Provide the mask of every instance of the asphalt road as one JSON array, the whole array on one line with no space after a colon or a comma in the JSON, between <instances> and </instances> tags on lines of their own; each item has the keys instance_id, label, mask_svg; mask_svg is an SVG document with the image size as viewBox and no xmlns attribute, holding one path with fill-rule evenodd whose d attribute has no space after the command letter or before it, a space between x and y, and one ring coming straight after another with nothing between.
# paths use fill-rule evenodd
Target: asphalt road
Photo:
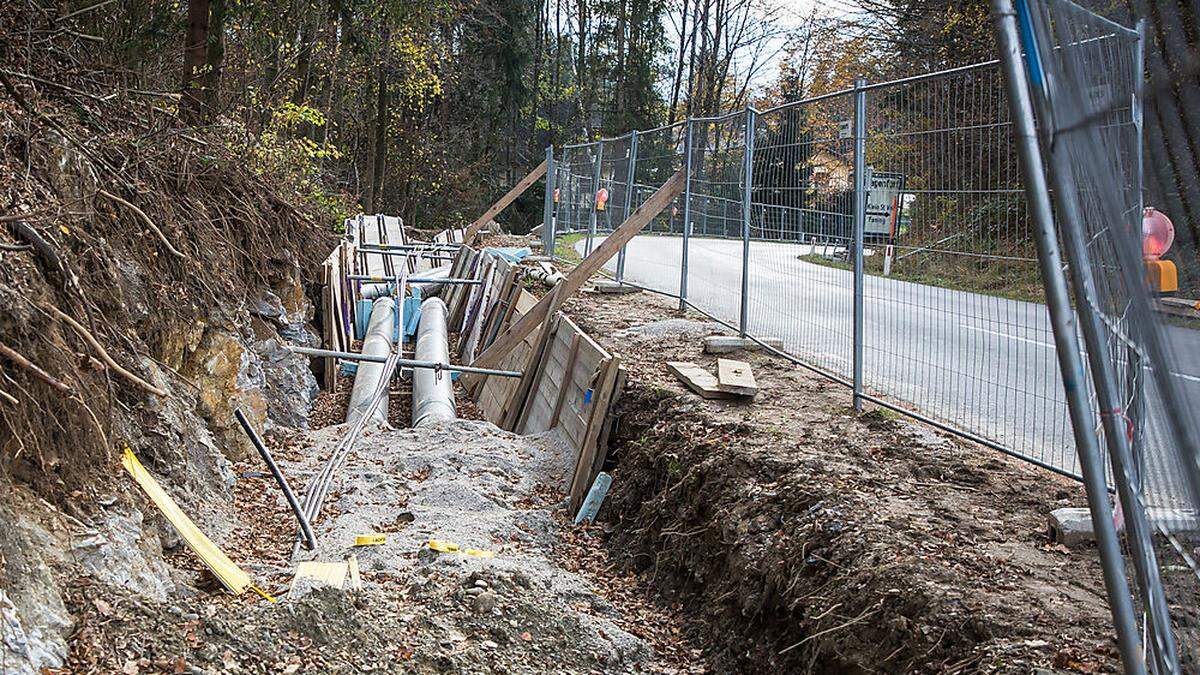
<instances>
[{"instance_id":1,"label":"asphalt road","mask_svg":"<svg viewBox=\"0 0 1200 675\"><path fill-rule=\"evenodd\" d=\"M893 400L1068 472L1079 473L1048 316L1045 305L867 275L864 288L864 379L868 392ZM852 272L798 260L798 256L813 252L809 245L751 242L750 256L748 329L751 335L781 337L788 352L849 380L852 361ZM742 241L696 238L689 247L688 299L709 313L737 325L740 311ZM625 276L633 283L675 294L679 291L682 238L640 235L628 244ZM1177 359L1177 375L1191 401L1200 403L1200 331L1171 326L1167 335ZM615 272L615 258L605 266ZM582 254L585 241L576 245Z\"/></svg>"}]
</instances>

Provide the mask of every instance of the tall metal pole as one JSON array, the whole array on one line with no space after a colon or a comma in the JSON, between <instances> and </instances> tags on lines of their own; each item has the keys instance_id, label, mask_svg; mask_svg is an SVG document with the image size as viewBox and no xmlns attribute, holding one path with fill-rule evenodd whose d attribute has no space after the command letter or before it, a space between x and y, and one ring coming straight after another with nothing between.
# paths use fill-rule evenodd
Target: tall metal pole
<instances>
[{"instance_id":1,"label":"tall metal pole","mask_svg":"<svg viewBox=\"0 0 1200 675\"><path fill-rule=\"evenodd\" d=\"M1079 193L1071 158L1066 143L1053 141L1054 130L1047 124L1042 127L1042 142L1049 150L1049 176L1062 225L1059 229L1069 262L1067 268L1075 295L1081 305L1078 314L1100 412L1105 441L1112 464L1117 493L1123 505L1133 563L1138 582L1148 600L1146 610L1150 616L1148 636L1168 672L1178 671L1178 656L1172 631L1170 615L1163 590L1153 543L1154 533L1149 523L1140 490L1130 479L1140 475L1131 451L1121 397L1118 391L1114 365L1110 359L1104 322L1095 303L1099 297L1087 246L1084 219L1077 197ZM1040 91L1048 93L1032 97L1040 106L1043 119L1049 119L1050 96L1057 95L1059 83L1047 78L1047 86ZM1131 215L1140 226L1140 212ZM1082 128L1067 133L1086 133ZM1031 58L1039 58L1035 51Z\"/></svg>"},{"instance_id":2,"label":"tall metal pole","mask_svg":"<svg viewBox=\"0 0 1200 675\"><path fill-rule=\"evenodd\" d=\"M866 155L866 80L859 77L855 83L854 149L853 234L852 254L853 258L853 404L855 410L861 412L863 408L864 308L864 287L863 254L867 198Z\"/></svg>"},{"instance_id":3,"label":"tall metal pole","mask_svg":"<svg viewBox=\"0 0 1200 675\"><path fill-rule=\"evenodd\" d=\"M688 292L688 262L689 242L691 227L691 194L693 170L693 120L689 117L686 123L685 142L685 185L684 196L681 265L680 288L679 292L680 300L679 309L683 312L686 308L686 303Z\"/></svg>"},{"instance_id":4,"label":"tall metal pole","mask_svg":"<svg viewBox=\"0 0 1200 675\"><path fill-rule=\"evenodd\" d=\"M744 155L744 173L745 181L742 208L742 237L743 241L739 331L740 336L744 338L747 334L748 325L750 249L754 143L757 113L752 107L745 110Z\"/></svg>"},{"instance_id":5,"label":"tall metal pole","mask_svg":"<svg viewBox=\"0 0 1200 675\"><path fill-rule=\"evenodd\" d=\"M631 131L630 150L627 173L626 191L624 197L622 220L626 219L630 216L633 202L634 185L636 174L636 167L638 151L638 130ZM626 245L623 245L618 254L616 280L619 284L623 281L626 256Z\"/></svg>"},{"instance_id":6,"label":"tall metal pole","mask_svg":"<svg viewBox=\"0 0 1200 675\"><path fill-rule=\"evenodd\" d=\"M596 153L594 163L594 176L592 190L592 197L591 210L589 216L588 236L585 246L585 257L591 254L593 247L593 240L596 234L598 213L597 209L598 203L597 197L600 189L603 148L603 141L596 141Z\"/></svg>"},{"instance_id":7,"label":"tall metal pole","mask_svg":"<svg viewBox=\"0 0 1200 675\"><path fill-rule=\"evenodd\" d=\"M556 168L553 145L546 147L546 158L547 166L545 182L544 210L542 236L543 254L553 256L555 252L555 247L554 192L556 188Z\"/></svg>"},{"instance_id":8,"label":"tall metal pole","mask_svg":"<svg viewBox=\"0 0 1200 675\"><path fill-rule=\"evenodd\" d=\"M1104 466L1093 429L1094 415L1091 408L1082 358L1079 352L1074 315L1070 302L1054 225L1052 208L1038 141L1027 73L1022 66L1018 25L1012 0L993 0L993 19L1013 125L1014 140L1021 162L1028 208L1034 226L1039 262L1070 419L1100 557L1108 600L1117 636L1118 649L1127 673L1141 674L1146 673L1137 626L1105 481Z\"/></svg>"}]
</instances>

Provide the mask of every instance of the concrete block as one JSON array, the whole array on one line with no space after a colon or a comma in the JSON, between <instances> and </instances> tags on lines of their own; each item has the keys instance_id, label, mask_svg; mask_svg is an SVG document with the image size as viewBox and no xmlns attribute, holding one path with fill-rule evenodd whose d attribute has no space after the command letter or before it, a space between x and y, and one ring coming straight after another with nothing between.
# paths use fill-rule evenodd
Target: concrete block
<instances>
[{"instance_id":1,"label":"concrete block","mask_svg":"<svg viewBox=\"0 0 1200 675\"><path fill-rule=\"evenodd\" d=\"M595 290L600 293L611 294L625 294L642 292L640 289L613 281L603 280L599 280L594 283Z\"/></svg>"},{"instance_id":2,"label":"concrete block","mask_svg":"<svg viewBox=\"0 0 1200 675\"><path fill-rule=\"evenodd\" d=\"M1054 540L1068 546L1073 546L1094 541L1095 537L1089 510L1085 508L1061 508L1051 512L1048 518L1051 535ZM1146 509L1147 520L1154 529L1164 528L1177 536L1193 538L1200 535L1200 519L1194 511L1178 509L1152 507Z\"/></svg>"},{"instance_id":3,"label":"concrete block","mask_svg":"<svg viewBox=\"0 0 1200 675\"><path fill-rule=\"evenodd\" d=\"M1057 509L1051 512L1048 517L1048 522L1052 539L1057 542L1069 546L1073 546L1093 542L1095 538L1089 509L1083 508L1070 507Z\"/></svg>"},{"instance_id":4,"label":"concrete block","mask_svg":"<svg viewBox=\"0 0 1200 675\"><path fill-rule=\"evenodd\" d=\"M704 352L711 354L725 354L743 350L757 351L763 348L760 344L748 338L743 338L735 336L713 335L704 338ZM783 350L783 344L781 339L772 337L761 338L762 342L773 348Z\"/></svg>"}]
</instances>

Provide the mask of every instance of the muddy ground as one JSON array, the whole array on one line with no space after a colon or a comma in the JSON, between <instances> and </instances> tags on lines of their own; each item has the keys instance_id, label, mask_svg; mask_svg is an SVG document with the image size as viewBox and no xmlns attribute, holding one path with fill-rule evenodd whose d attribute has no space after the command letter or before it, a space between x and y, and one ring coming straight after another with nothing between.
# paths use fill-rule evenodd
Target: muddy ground
<instances>
[{"instance_id":1,"label":"muddy ground","mask_svg":"<svg viewBox=\"0 0 1200 675\"><path fill-rule=\"evenodd\" d=\"M464 420L424 435L403 428L368 431L346 464L317 527L320 549L299 559L340 560L356 555L364 590L290 592L294 522L271 479L255 461L235 464L235 522L220 544L278 603L248 593L236 599L219 592L193 555L161 526L172 588L166 601L155 601L79 576L66 595L76 619L64 672L130 673L423 672L950 672L1111 671L1116 663L1095 553L1050 543L1044 520L1050 508L1084 503L1079 487L1001 455L875 410L856 417L844 388L772 357L748 354L762 391L753 402L705 401L688 392L664 369L664 360L691 360L712 369L716 358L700 354L700 338L718 328L699 317L682 315L663 297L584 294L566 306L575 321L621 358L630 371L607 466L616 482L595 526L570 526L562 503L573 456L550 437L518 437L479 420L469 404L460 405ZM337 393L322 393L310 417L311 432L274 433L267 440L295 486L315 473L341 432L348 380ZM494 558L437 554L426 545L434 537L493 552ZM353 548L353 536L370 531L388 534L383 547ZM400 401L389 417L395 427L407 426L407 401Z\"/></svg>"},{"instance_id":2,"label":"muddy ground","mask_svg":"<svg viewBox=\"0 0 1200 675\"><path fill-rule=\"evenodd\" d=\"M1086 672L1115 670L1117 663L1095 549L1071 550L1050 541L1045 518L1054 507L1085 505L1081 486L1003 455L877 409L854 415L846 388L770 355L744 353L762 390L752 402L707 401L687 391L665 368L666 360L689 360L715 372L716 357L702 354L700 336L721 330L697 314L681 315L671 299L644 293L626 296L590 294L570 301L566 308L576 322L622 359L631 372L608 464L615 484L590 537L602 540L614 564L653 589L662 600L682 607L687 638L704 645L713 670L749 672L1029 672L1038 668Z\"/></svg>"}]
</instances>

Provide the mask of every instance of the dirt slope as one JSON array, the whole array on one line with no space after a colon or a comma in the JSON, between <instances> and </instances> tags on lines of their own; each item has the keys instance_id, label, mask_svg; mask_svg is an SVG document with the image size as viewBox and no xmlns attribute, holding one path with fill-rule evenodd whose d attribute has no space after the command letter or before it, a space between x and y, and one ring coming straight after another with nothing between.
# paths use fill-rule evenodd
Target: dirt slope
<instances>
[{"instance_id":1,"label":"dirt slope","mask_svg":"<svg viewBox=\"0 0 1200 675\"><path fill-rule=\"evenodd\" d=\"M1115 668L1110 622L1094 550L1071 551L1049 541L1044 519L1048 511L1061 505L1083 505L1081 487L997 453L878 411L854 416L847 390L807 371L763 355L748 356L762 391L752 404L703 400L687 391L665 370L665 360L691 360L715 372L715 357L701 354L699 337L714 328L705 321L680 319L672 301L643 293L635 296L589 295L568 304L572 318L622 358L631 373L610 464L615 486L600 516L611 556L660 590L663 599L687 606L689 636L706 645L720 670L751 672L961 672L970 670L1028 672L1036 666L1090 672Z\"/></svg>"}]
</instances>

